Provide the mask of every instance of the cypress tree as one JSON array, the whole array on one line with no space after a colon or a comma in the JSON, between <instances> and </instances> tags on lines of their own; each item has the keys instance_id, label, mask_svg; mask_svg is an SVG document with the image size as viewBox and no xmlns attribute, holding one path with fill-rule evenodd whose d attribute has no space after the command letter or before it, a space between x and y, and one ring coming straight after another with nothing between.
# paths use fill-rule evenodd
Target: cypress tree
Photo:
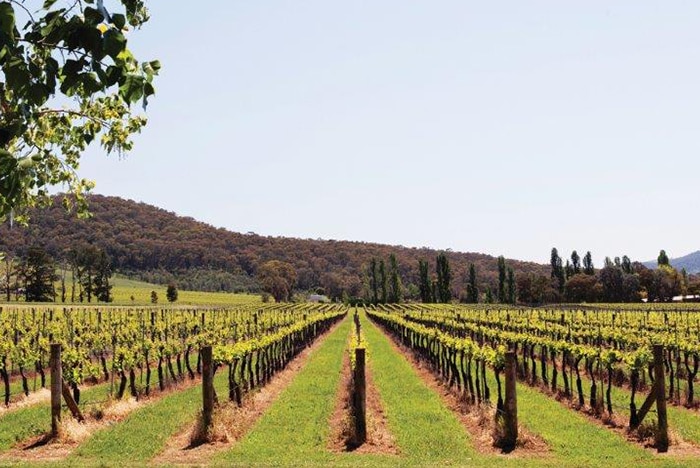
<instances>
[{"instance_id":1,"label":"cypress tree","mask_svg":"<svg viewBox=\"0 0 700 468\"><path fill-rule=\"evenodd\" d=\"M666 253L665 250L661 250L659 255L657 259L657 262L658 266L669 266L670 264L669 258Z\"/></svg>"}]
</instances>

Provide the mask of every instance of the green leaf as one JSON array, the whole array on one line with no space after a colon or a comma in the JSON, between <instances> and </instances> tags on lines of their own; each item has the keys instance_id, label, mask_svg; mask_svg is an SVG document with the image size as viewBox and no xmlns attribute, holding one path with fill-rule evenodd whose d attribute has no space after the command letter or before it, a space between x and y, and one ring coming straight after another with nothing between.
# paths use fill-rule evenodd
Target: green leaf
<instances>
[{"instance_id":1,"label":"green leaf","mask_svg":"<svg viewBox=\"0 0 700 468\"><path fill-rule=\"evenodd\" d=\"M7 37L2 39L10 42L8 43L14 44L15 15L14 10L12 6L9 2L2 2L0 5L0 33Z\"/></svg>"},{"instance_id":2,"label":"green leaf","mask_svg":"<svg viewBox=\"0 0 700 468\"><path fill-rule=\"evenodd\" d=\"M113 14L112 17L112 23L118 30L122 30L125 27L126 23L126 18L124 15L120 14Z\"/></svg>"},{"instance_id":3,"label":"green leaf","mask_svg":"<svg viewBox=\"0 0 700 468\"><path fill-rule=\"evenodd\" d=\"M126 39L123 34L119 31L114 29L109 29L103 36L104 42L103 49L106 55L116 59L119 54L125 49L126 45Z\"/></svg>"},{"instance_id":4,"label":"green leaf","mask_svg":"<svg viewBox=\"0 0 700 468\"><path fill-rule=\"evenodd\" d=\"M124 82L119 89L121 97L129 104L136 102L143 96L145 78L141 76L133 74L128 74Z\"/></svg>"},{"instance_id":5,"label":"green leaf","mask_svg":"<svg viewBox=\"0 0 700 468\"><path fill-rule=\"evenodd\" d=\"M103 22L104 22L104 16L96 9L90 7L86 7L83 13L86 21L90 24L95 26Z\"/></svg>"}]
</instances>

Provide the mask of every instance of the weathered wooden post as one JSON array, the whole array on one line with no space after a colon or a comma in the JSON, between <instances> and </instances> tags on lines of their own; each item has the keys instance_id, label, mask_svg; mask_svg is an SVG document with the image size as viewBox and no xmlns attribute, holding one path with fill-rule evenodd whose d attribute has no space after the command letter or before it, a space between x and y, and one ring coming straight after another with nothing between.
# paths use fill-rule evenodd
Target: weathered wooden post
<instances>
[{"instance_id":1,"label":"weathered wooden post","mask_svg":"<svg viewBox=\"0 0 700 468\"><path fill-rule=\"evenodd\" d=\"M50 387L51 391L51 437L58 437L61 417L62 378L61 351L61 344L54 343L50 345L50 375L51 383Z\"/></svg>"},{"instance_id":2,"label":"weathered wooden post","mask_svg":"<svg viewBox=\"0 0 700 468\"><path fill-rule=\"evenodd\" d=\"M214 406L214 396L212 354L212 346L206 346L201 348L202 364L202 377L203 399L203 410L202 414L204 434L208 435L212 425L213 412Z\"/></svg>"},{"instance_id":3,"label":"weathered wooden post","mask_svg":"<svg viewBox=\"0 0 700 468\"><path fill-rule=\"evenodd\" d=\"M367 435L366 422L366 392L365 369L365 348L355 348L355 367L353 376L354 384L354 402L355 430L356 444L361 446L366 440Z\"/></svg>"},{"instance_id":4,"label":"weathered wooden post","mask_svg":"<svg viewBox=\"0 0 700 468\"><path fill-rule=\"evenodd\" d=\"M504 445L503 447L505 451L510 451L515 448L518 436L517 402L516 391L516 357L514 351L507 351L505 355L505 387L504 418Z\"/></svg>"},{"instance_id":5,"label":"weathered wooden post","mask_svg":"<svg viewBox=\"0 0 700 468\"><path fill-rule=\"evenodd\" d=\"M656 400L658 424L655 441L658 452L663 453L667 452L669 444L668 431L668 425L666 405L665 377L664 373L663 354L663 345L653 345L655 382L656 390Z\"/></svg>"}]
</instances>

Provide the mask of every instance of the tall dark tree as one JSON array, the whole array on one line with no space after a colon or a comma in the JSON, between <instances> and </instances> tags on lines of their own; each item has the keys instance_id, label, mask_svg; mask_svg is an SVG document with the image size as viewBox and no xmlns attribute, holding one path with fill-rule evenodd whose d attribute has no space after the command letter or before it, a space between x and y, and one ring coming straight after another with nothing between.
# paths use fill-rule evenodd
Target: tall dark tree
<instances>
[{"instance_id":1,"label":"tall dark tree","mask_svg":"<svg viewBox=\"0 0 700 468\"><path fill-rule=\"evenodd\" d=\"M564 269L562 260L558 253L557 249L553 248L551 252L550 262L551 270L551 278L556 281L557 289L562 292L566 281Z\"/></svg>"},{"instance_id":2,"label":"tall dark tree","mask_svg":"<svg viewBox=\"0 0 700 468\"><path fill-rule=\"evenodd\" d=\"M112 293L111 295L112 286L110 283L110 279L112 275L111 261L103 249L96 258L95 272L93 280L93 291L98 301L105 302L112 302Z\"/></svg>"},{"instance_id":3,"label":"tall dark tree","mask_svg":"<svg viewBox=\"0 0 700 468\"><path fill-rule=\"evenodd\" d=\"M574 274L574 269L572 265L568 259L567 258L566 263L564 268L565 272L565 279L567 280L572 277L575 273Z\"/></svg>"},{"instance_id":4,"label":"tall dark tree","mask_svg":"<svg viewBox=\"0 0 700 468\"><path fill-rule=\"evenodd\" d=\"M29 247L22 269L25 286L25 300L28 302L49 302L53 300L55 295L54 282L57 278L55 271L55 265L52 257L42 248L37 246Z\"/></svg>"},{"instance_id":5,"label":"tall dark tree","mask_svg":"<svg viewBox=\"0 0 700 468\"><path fill-rule=\"evenodd\" d=\"M469 267L469 278L467 286L467 293L466 297L468 303L479 303L479 292L477 282L477 274L475 265L472 262Z\"/></svg>"},{"instance_id":6,"label":"tall dark tree","mask_svg":"<svg viewBox=\"0 0 700 468\"><path fill-rule=\"evenodd\" d=\"M507 272L505 260L504 256L499 256L497 260L498 264L498 289L497 294L499 303L506 303L507 301L506 280Z\"/></svg>"},{"instance_id":7,"label":"tall dark tree","mask_svg":"<svg viewBox=\"0 0 700 468\"><path fill-rule=\"evenodd\" d=\"M516 284L514 270L509 267L507 274L507 286L508 304L515 304L517 300L516 294L517 294Z\"/></svg>"},{"instance_id":8,"label":"tall dark tree","mask_svg":"<svg viewBox=\"0 0 700 468\"><path fill-rule=\"evenodd\" d=\"M621 267L624 273L629 274L633 274L634 270L630 258L626 255L625 254L622 258Z\"/></svg>"},{"instance_id":9,"label":"tall dark tree","mask_svg":"<svg viewBox=\"0 0 700 468\"><path fill-rule=\"evenodd\" d=\"M589 252L588 250L583 259L583 270L584 274L589 275L593 275L595 274L595 270L594 265L592 260L592 256L590 250Z\"/></svg>"},{"instance_id":10,"label":"tall dark tree","mask_svg":"<svg viewBox=\"0 0 700 468\"><path fill-rule=\"evenodd\" d=\"M440 253L437 258L437 301L441 303L449 303L452 297L451 286L452 275L447 257L444 253Z\"/></svg>"},{"instance_id":11,"label":"tall dark tree","mask_svg":"<svg viewBox=\"0 0 700 468\"><path fill-rule=\"evenodd\" d=\"M166 296L168 302L172 303L177 301L178 297L178 291L177 286L173 283L171 283L167 285Z\"/></svg>"},{"instance_id":12,"label":"tall dark tree","mask_svg":"<svg viewBox=\"0 0 700 468\"><path fill-rule=\"evenodd\" d=\"M665 266L670 266L670 263L669 258L666 253L665 250L661 250L657 259L657 262L658 266L667 265Z\"/></svg>"},{"instance_id":13,"label":"tall dark tree","mask_svg":"<svg viewBox=\"0 0 700 468\"><path fill-rule=\"evenodd\" d=\"M488 286L486 291L485 298L485 302L489 304L493 303L494 301L494 299L491 287L489 286Z\"/></svg>"},{"instance_id":14,"label":"tall dark tree","mask_svg":"<svg viewBox=\"0 0 700 468\"><path fill-rule=\"evenodd\" d=\"M581 260L576 250L574 250L571 255L571 263L574 275L581 273Z\"/></svg>"},{"instance_id":15,"label":"tall dark tree","mask_svg":"<svg viewBox=\"0 0 700 468\"><path fill-rule=\"evenodd\" d=\"M370 296L370 300L373 304L377 304L379 297L378 293L379 285L379 281L377 267L377 261L374 257L370 261L368 276L369 280Z\"/></svg>"},{"instance_id":16,"label":"tall dark tree","mask_svg":"<svg viewBox=\"0 0 700 468\"><path fill-rule=\"evenodd\" d=\"M419 260L419 287L421 302L426 303L432 302L432 289L430 281L429 270L429 266L427 261Z\"/></svg>"},{"instance_id":17,"label":"tall dark tree","mask_svg":"<svg viewBox=\"0 0 700 468\"><path fill-rule=\"evenodd\" d=\"M394 254L391 254L389 258L389 303L400 303L403 299L403 289L396 257Z\"/></svg>"},{"instance_id":18,"label":"tall dark tree","mask_svg":"<svg viewBox=\"0 0 700 468\"><path fill-rule=\"evenodd\" d=\"M385 263L382 258L379 262L379 284L380 298L380 302L384 304L387 303L388 295L388 281L386 271Z\"/></svg>"}]
</instances>

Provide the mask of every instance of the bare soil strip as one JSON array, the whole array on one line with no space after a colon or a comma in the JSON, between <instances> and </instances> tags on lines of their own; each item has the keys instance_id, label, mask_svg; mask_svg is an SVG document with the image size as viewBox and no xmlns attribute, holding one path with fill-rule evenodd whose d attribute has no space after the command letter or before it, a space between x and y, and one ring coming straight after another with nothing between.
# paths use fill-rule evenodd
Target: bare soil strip
<instances>
[{"instance_id":1,"label":"bare soil strip","mask_svg":"<svg viewBox=\"0 0 700 468\"><path fill-rule=\"evenodd\" d=\"M518 426L518 440L516 450L504 455L501 450L493 445L493 436L495 413L495 407L476 406L468 404L463 396L443 383L432 371L429 366L416 357L413 351L395 340L380 327L373 323L377 328L389 341L393 349L404 356L412 365L423 382L440 396L443 402L456 416L471 436L475 447L478 452L485 455L500 455L509 458L541 458L551 455L550 448L541 436L531 433L523 425Z\"/></svg>"},{"instance_id":2,"label":"bare soil strip","mask_svg":"<svg viewBox=\"0 0 700 468\"><path fill-rule=\"evenodd\" d=\"M34 437L20 442L12 449L0 455L0 461L7 460L19 462L58 462L69 456L80 444L88 439L96 432L120 422L133 412L172 393L185 390L201 383L201 379L197 378L193 380L187 379L173 385L162 392L158 391L148 397L142 396L138 401L132 397L108 402L105 407L97 410L84 409L85 422L80 423L66 414L62 420L61 431L57 439L51 439L48 434ZM47 407L47 418L50 418L50 411Z\"/></svg>"},{"instance_id":3,"label":"bare soil strip","mask_svg":"<svg viewBox=\"0 0 700 468\"><path fill-rule=\"evenodd\" d=\"M371 364L369 361L365 369L366 381L367 441L363 444L354 448L349 446L348 442L351 432L350 424L351 400L351 371L350 360L346 350L344 354L341 379L337 390L335 407L330 421L331 433L328 446L329 450L338 453L351 451L355 453L364 453L398 455L399 451L395 439L388 426L388 422L383 409L381 398L372 378Z\"/></svg>"},{"instance_id":4,"label":"bare soil strip","mask_svg":"<svg viewBox=\"0 0 700 468\"><path fill-rule=\"evenodd\" d=\"M197 465L206 464L216 453L230 448L245 435L248 431L276 400L292 381L300 369L304 367L310 356L321 344L329 334L333 332L342 322L342 320L335 324L325 333L317 338L312 345L306 348L289 363L283 370L274 375L269 383L257 391L246 396L241 407L237 407L236 402L225 402L215 409L214 424L214 431L215 437L213 442L194 446L191 442L193 434L197 432L198 421L190 423L168 441L163 451L152 460L153 464L172 465Z\"/></svg>"}]
</instances>

